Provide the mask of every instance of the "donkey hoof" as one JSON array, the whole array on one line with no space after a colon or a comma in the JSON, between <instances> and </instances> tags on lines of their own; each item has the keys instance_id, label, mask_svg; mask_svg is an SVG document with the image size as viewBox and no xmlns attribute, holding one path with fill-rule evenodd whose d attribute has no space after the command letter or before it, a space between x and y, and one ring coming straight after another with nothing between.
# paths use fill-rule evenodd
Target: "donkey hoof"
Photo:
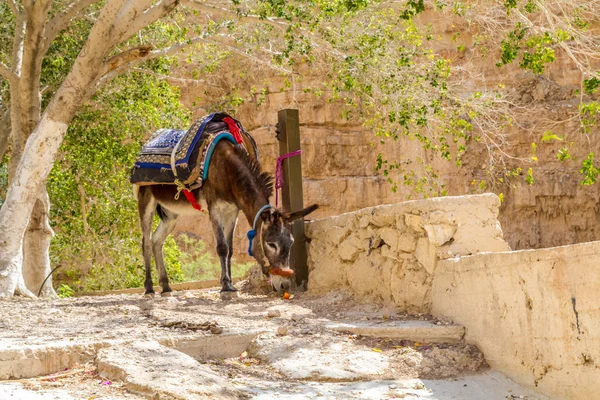
<instances>
[{"instance_id":1,"label":"donkey hoof","mask_svg":"<svg viewBox=\"0 0 600 400\"><path fill-rule=\"evenodd\" d=\"M154 292L144 293L144 298L146 298L151 299L155 297L155 293Z\"/></svg>"},{"instance_id":2,"label":"donkey hoof","mask_svg":"<svg viewBox=\"0 0 600 400\"><path fill-rule=\"evenodd\" d=\"M171 291L167 292L161 292L161 297L172 297L173 295Z\"/></svg>"},{"instance_id":3,"label":"donkey hoof","mask_svg":"<svg viewBox=\"0 0 600 400\"><path fill-rule=\"evenodd\" d=\"M239 298L239 292L237 291L222 291L221 293L220 291L220 296L221 300L230 300Z\"/></svg>"}]
</instances>

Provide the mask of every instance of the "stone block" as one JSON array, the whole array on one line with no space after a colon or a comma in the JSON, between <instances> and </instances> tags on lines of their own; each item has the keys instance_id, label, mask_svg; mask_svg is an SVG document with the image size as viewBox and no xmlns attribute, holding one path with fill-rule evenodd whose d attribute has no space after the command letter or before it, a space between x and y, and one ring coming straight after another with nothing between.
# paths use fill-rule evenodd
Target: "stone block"
<instances>
[{"instance_id":1,"label":"stone block","mask_svg":"<svg viewBox=\"0 0 600 400\"><path fill-rule=\"evenodd\" d=\"M368 227L371 221L371 220L368 215L363 215L360 219L359 226L360 228L364 228L363 229Z\"/></svg>"},{"instance_id":2,"label":"stone block","mask_svg":"<svg viewBox=\"0 0 600 400\"><path fill-rule=\"evenodd\" d=\"M398 261L399 260L398 255L398 253L394 251L387 245L383 245L381 248L381 255L386 258Z\"/></svg>"},{"instance_id":3,"label":"stone block","mask_svg":"<svg viewBox=\"0 0 600 400\"><path fill-rule=\"evenodd\" d=\"M437 224L428 224L423 226L427 234L428 238L431 243L437 247L441 246L448 242L453 236L456 231L457 227L455 226L443 223Z\"/></svg>"},{"instance_id":4,"label":"stone block","mask_svg":"<svg viewBox=\"0 0 600 400\"><path fill-rule=\"evenodd\" d=\"M431 243L429 239L425 238L420 238L417 243L415 252L415 256L417 260L423 267L427 272L428 274L432 275L435 270L437 263L438 259L436 253L436 247Z\"/></svg>"},{"instance_id":5,"label":"stone block","mask_svg":"<svg viewBox=\"0 0 600 400\"><path fill-rule=\"evenodd\" d=\"M337 226L335 226L326 231L327 242L332 245L338 245L350 235L351 231L349 228L344 228Z\"/></svg>"},{"instance_id":6,"label":"stone block","mask_svg":"<svg viewBox=\"0 0 600 400\"><path fill-rule=\"evenodd\" d=\"M421 225L421 219L422 219L420 215L409 214L405 214L405 222L407 226L411 228L416 232L420 233L424 231Z\"/></svg>"},{"instance_id":7,"label":"stone block","mask_svg":"<svg viewBox=\"0 0 600 400\"><path fill-rule=\"evenodd\" d=\"M393 252L395 252L398 250L399 234L397 230L393 228L387 227L383 227L378 230L379 237L390 247Z\"/></svg>"},{"instance_id":8,"label":"stone block","mask_svg":"<svg viewBox=\"0 0 600 400\"><path fill-rule=\"evenodd\" d=\"M415 251L416 246L417 242L417 238L412 234L406 232L399 235L398 244L398 250L407 253L411 253Z\"/></svg>"},{"instance_id":9,"label":"stone block","mask_svg":"<svg viewBox=\"0 0 600 400\"><path fill-rule=\"evenodd\" d=\"M341 243L338 247L338 253L340 257L343 261L348 261L353 262L357 258L359 253L361 252L359 239L355 237L349 237Z\"/></svg>"},{"instance_id":10,"label":"stone block","mask_svg":"<svg viewBox=\"0 0 600 400\"><path fill-rule=\"evenodd\" d=\"M378 227L383 227L387 226L394 227L396 219L396 215L390 207L378 207L373 209L372 216L371 221L372 219L372 224Z\"/></svg>"},{"instance_id":11,"label":"stone block","mask_svg":"<svg viewBox=\"0 0 600 400\"><path fill-rule=\"evenodd\" d=\"M423 267L416 262L407 261L402 264L399 264L393 274L390 287L394 302L400 311L412 313L428 313L430 310L430 294L431 280L430 276Z\"/></svg>"}]
</instances>

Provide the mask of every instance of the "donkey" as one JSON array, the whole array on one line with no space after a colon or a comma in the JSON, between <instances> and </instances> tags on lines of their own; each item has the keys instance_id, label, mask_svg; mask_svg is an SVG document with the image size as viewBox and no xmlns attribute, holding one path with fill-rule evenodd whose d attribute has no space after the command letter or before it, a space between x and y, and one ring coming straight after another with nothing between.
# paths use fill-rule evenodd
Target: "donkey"
<instances>
[{"instance_id":1,"label":"donkey","mask_svg":"<svg viewBox=\"0 0 600 400\"><path fill-rule=\"evenodd\" d=\"M290 251L294 240L290 231L289 223L310 214L319 207L315 204L291 214L269 206L269 199L273 193L273 181L270 175L262 171L259 162L242 147L223 140L218 143L212 156L208 173L208 179L203 182L203 187L191 191L204 209L208 209L209 216L217 242L216 250L221 264L221 293L238 291L232 283L231 268L231 258L233 254L233 235L239 212L242 211L250 225L254 227L257 237L250 246L251 253L261 266L263 274L270 275L272 288L280 293L293 287L291 277L293 273L289 265ZM153 253L163 296L170 296L171 292L163 258L163 244L167 237L173 230L179 216L191 216L198 215L198 211L182 196L176 199L177 189L175 185L158 185L136 186L138 205L143 237L142 242L145 270L145 295L154 296L151 275L151 259ZM160 216L160 223L151 236L151 225L155 211ZM282 272L275 276L274 271Z\"/></svg>"}]
</instances>

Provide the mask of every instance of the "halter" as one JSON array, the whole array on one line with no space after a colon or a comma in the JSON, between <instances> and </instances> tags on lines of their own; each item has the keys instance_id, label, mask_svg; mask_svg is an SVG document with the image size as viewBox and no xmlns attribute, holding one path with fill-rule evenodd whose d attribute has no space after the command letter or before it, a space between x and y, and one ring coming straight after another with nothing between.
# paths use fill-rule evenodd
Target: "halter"
<instances>
[{"instance_id":1,"label":"halter","mask_svg":"<svg viewBox=\"0 0 600 400\"><path fill-rule=\"evenodd\" d=\"M248 254L253 257L252 249L253 239L256 237L257 233L256 228L257 222L261 214L266 210L272 207L268 204L264 206L257 212L257 213L255 217L252 230L248 231L247 236L249 241Z\"/></svg>"}]
</instances>

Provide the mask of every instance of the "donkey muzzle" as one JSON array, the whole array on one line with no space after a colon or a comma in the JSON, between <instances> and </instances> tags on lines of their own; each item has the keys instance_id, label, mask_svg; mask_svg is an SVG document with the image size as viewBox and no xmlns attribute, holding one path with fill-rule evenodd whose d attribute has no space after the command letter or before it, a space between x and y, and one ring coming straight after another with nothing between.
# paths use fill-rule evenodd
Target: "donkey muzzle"
<instances>
[{"instance_id":1,"label":"donkey muzzle","mask_svg":"<svg viewBox=\"0 0 600 400\"><path fill-rule=\"evenodd\" d=\"M291 292L295 285L294 279L290 276L286 277L279 275L270 275L270 283L273 290L279 293L286 292Z\"/></svg>"}]
</instances>

